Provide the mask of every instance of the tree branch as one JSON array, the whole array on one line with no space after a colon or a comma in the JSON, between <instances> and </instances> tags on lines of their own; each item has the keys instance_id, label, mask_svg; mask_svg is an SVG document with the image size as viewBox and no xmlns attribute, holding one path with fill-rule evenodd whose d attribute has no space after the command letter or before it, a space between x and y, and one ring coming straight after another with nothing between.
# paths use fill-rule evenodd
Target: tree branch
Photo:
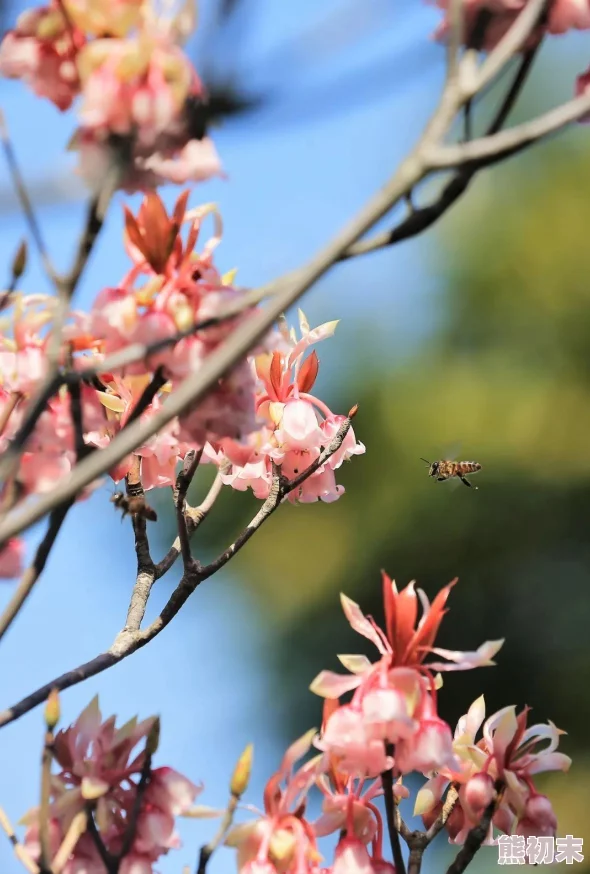
<instances>
[{"instance_id":1,"label":"tree branch","mask_svg":"<svg viewBox=\"0 0 590 874\"><path fill-rule=\"evenodd\" d=\"M494 163L516 153L550 135L590 113L590 93L585 93L547 112L528 122L523 123L511 129L493 135L480 138L463 144L435 147L429 156L432 168L441 169L460 166L476 168Z\"/></svg>"},{"instance_id":2,"label":"tree branch","mask_svg":"<svg viewBox=\"0 0 590 874\"><path fill-rule=\"evenodd\" d=\"M128 627L132 612L134 624L141 621L149 593L145 587L139 592L137 582L133 592L126 625L117 636L110 649L78 667L63 674L38 689L12 707L0 713L0 727L9 724L44 701L53 689L61 691L100 673L129 656L152 640L169 624L201 582L208 578L225 565L274 511L282 499L322 465L335 452L339 449L350 427L352 416L357 412L355 407L342 424L326 450L296 479L289 481L276 477L277 485L259 512L242 534L221 556L205 568L200 569L192 566L186 569L179 584L158 617L144 630Z\"/></svg>"}]
</instances>

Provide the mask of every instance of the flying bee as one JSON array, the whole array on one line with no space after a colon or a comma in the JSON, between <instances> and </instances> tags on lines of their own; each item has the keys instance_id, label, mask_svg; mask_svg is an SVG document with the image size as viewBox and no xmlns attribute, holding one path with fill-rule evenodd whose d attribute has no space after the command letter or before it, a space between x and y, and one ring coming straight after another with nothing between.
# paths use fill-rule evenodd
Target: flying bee
<instances>
[{"instance_id":1,"label":"flying bee","mask_svg":"<svg viewBox=\"0 0 590 874\"><path fill-rule=\"evenodd\" d=\"M147 503L143 494L124 494L120 492L116 492L110 497L116 508L122 510L122 518L129 514L137 516L152 521L157 521L157 512Z\"/></svg>"},{"instance_id":2,"label":"flying bee","mask_svg":"<svg viewBox=\"0 0 590 874\"><path fill-rule=\"evenodd\" d=\"M474 474L481 470L481 464L471 461L460 461L442 460L430 462L423 458L421 458L429 467L428 475L436 479L437 483L451 480L456 477L465 485L469 487L473 487L470 481L466 478L468 474Z\"/></svg>"}]
</instances>

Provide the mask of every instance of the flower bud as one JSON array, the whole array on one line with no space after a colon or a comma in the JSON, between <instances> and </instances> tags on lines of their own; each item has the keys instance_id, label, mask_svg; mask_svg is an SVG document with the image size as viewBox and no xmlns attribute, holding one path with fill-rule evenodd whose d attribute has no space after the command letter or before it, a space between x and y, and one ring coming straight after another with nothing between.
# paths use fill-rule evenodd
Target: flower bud
<instances>
[{"instance_id":1,"label":"flower bud","mask_svg":"<svg viewBox=\"0 0 590 874\"><path fill-rule=\"evenodd\" d=\"M12 275L15 279L19 279L24 272L27 262L27 245L26 240L23 240L19 246L12 262Z\"/></svg>"},{"instance_id":2,"label":"flower bud","mask_svg":"<svg viewBox=\"0 0 590 874\"><path fill-rule=\"evenodd\" d=\"M468 812L473 814L474 819L478 819L494 798L495 793L494 786L494 782L490 775L482 772L476 774L470 778L464 788L461 799Z\"/></svg>"},{"instance_id":3,"label":"flower bud","mask_svg":"<svg viewBox=\"0 0 590 874\"><path fill-rule=\"evenodd\" d=\"M160 730L161 726L159 717L155 717L146 739L146 746L145 748L147 755L152 756L156 753L159 745L160 735Z\"/></svg>"},{"instance_id":4,"label":"flower bud","mask_svg":"<svg viewBox=\"0 0 590 874\"><path fill-rule=\"evenodd\" d=\"M53 731L60 719L60 705L58 689L54 687L51 691L48 696L44 715L45 721L48 731Z\"/></svg>"},{"instance_id":5,"label":"flower bud","mask_svg":"<svg viewBox=\"0 0 590 874\"><path fill-rule=\"evenodd\" d=\"M230 783L230 791L232 795L239 798L244 794L247 789L251 774L253 755L253 744L248 744L239 758L232 775Z\"/></svg>"}]
</instances>

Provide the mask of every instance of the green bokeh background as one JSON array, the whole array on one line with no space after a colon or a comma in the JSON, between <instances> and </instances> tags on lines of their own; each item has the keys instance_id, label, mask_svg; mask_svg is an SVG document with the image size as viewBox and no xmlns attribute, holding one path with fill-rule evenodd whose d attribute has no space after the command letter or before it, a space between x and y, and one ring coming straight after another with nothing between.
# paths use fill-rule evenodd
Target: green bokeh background
<instances>
[{"instance_id":1,"label":"green bokeh background","mask_svg":"<svg viewBox=\"0 0 590 874\"><path fill-rule=\"evenodd\" d=\"M562 833L583 837L590 846L590 645L590 444L590 161L574 137L553 142L486 174L436 230L428 256L438 283L430 332L407 356L374 357L371 324L360 324L343 345L337 334L329 361L331 380L321 395L334 410L344 411L359 402L355 430L369 451L340 471L347 495L335 504L282 508L236 558L230 567L238 585L251 592L268 635L266 646L273 714L279 713L286 743L319 721L322 704L306 690L310 681L321 668L338 669L335 653L369 651L349 628L340 610L338 592L344 591L380 620L380 568L385 568L402 585L415 578L431 597L454 576L459 577L439 639L440 646L472 650L486 639L507 638L496 667L449 676L440 697L441 713L452 725L483 690L489 713L507 704L530 705L535 722L550 719L568 732L561 748L575 759L570 775L554 774L538 782L553 798ZM478 491L437 485L429 479L419 457L438 458L456 441L462 441L461 456L482 463ZM226 490L203 534L207 552L222 548L256 511L256 500ZM485 851L470 870L497 871L497 852ZM196 487L201 493L211 472L203 471ZM440 853L453 852L442 841ZM431 870L442 870L442 857ZM576 871L590 871L586 861Z\"/></svg>"}]
</instances>

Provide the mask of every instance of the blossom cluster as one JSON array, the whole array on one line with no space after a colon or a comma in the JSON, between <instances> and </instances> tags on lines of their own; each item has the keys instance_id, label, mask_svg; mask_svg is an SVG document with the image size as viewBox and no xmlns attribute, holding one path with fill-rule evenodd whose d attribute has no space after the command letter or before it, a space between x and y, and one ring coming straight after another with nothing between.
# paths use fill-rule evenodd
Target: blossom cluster
<instances>
[{"instance_id":1,"label":"blossom cluster","mask_svg":"<svg viewBox=\"0 0 590 874\"><path fill-rule=\"evenodd\" d=\"M149 0L115 0L106 4L100 0L53 0L49 5L25 10L0 44L0 75L22 80L38 95L48 99L63 112L77 100L79 125L72 138L71 147L78 151L80 172L90 186L99 191L114 163L121 172L120 186L130 191L167 183L179 184L200 181L223 173L213 142L204 134L199 116L207 97L202 83L180 44L194 28L194 14L189 4L169 18L157 13Z\"/></svg>"},{"instance_id":2,"label":"blossom cluster","mask_svg":"<svg viewBox=\"0 0 590 874\"><path fill-rule=\"evenodd\" d=\"M151 769L137 809L138 787L156 720L152 717L139 723L134 719L117 730L115 716L103 721L96 697L69 728L57 734L52 748L54 759L60 770L52 775L50 803L48 812L50 856L55 857L76 816L90 809L104 847L114 859L125 849L128 831L132 827L132 839L118 870L124 874L151 874L155 862L170 850L181 845L175 828L175 817L189 813L201 789L175 770L165 767ZM104 867L96 841L87 827L77 841L63 869L64 874L102 874ZM23 846L33 860L38 861L41 853L40 834L40 808L34 808L22 818L27 827ZM143 740L144 748L132 757L134 751Z\"/></svg>"},{"instance_id":3,"label":"blossom cluster","mask_svg":"<svg viewBox=\"0 0 590 874\"><path fill-rule=\"evenodd\" d=\"M527 708L517 715L514 707L506 707L486 720L481 740L475 740L485 714L483 695L459 721L454 734L437 712L437 691L442 687L441 671L465 670L491 664L503 641L486 642L474 652L452 651L433 646L453 582L442 589L432 603L412 582L401 592L384 572L383 585L386 627L384 632L354 602L342 595L343 610L353 629L374 643L380 655L375 663L360 655L338 656L350 675L321 672L310 688L325 698L322 732L310 731L288 749L278 772L269 779L264 795L264 809L256 820L236 826L227 837L227 845L237 848L239 874L374 874L392 874L394 866L382 858L383 822L375 801L384 791L383 773L390 771L394 795L401 800L410 794L402 779L413 772L429 778L416 797L415 811L429 828L441 812L444 794L451 785L458 796L446 826L450 841L460 845L492 803L493 815L485 843L493 843L493 830L518 835L555 835L557 824L550 800L535 789L534 776L543 771L569 769L570 759L556 750L561 733L553 724L527 726ZM341 833L332 865L323 867L316 840L334 832ZM312 823L305 818L306 798L315 785L323 795L322 815ZM296 769L294 764L314 746L321 752ZM340 696L353 692L348 703L340 703ZM444 660L427 661L431 654ZM419 603L423 612L418 621Z\"/></svg>"},{"instance_id":4,"label":"blossom cluster","mask_svg":"<svg viewBox=\"0 0 590 874\"><path fill-rule=\"evenodd\" d=\"M253 310L217 320L231 306L239 307L245 293L234 286L235 271L221 276L212 259L222 232L221 219L212 205L187 210L188 192L181 193L169 216L157 193L147 193L136 216L125 208L125 244L132 266L117 286L101 289L89 312L72 311L62 331L62 363L80 377L80 409L85 446L102 449L126 426L144 391L159 377L158 391L141 415L146 421L160 410L167 394L202 367L207 358ZM320 363L311 346L332 335L338 322L329 322L312 330L300 313L300 338L281 321L280 328L267 335L256 350L222 379L201 403L194 404L136 449L144 489L174 485L178 466L190 449L203 450L203 461L218 465L224 483L240 491L250 487L258 498L268 497L275 468L291 480L313 464L338 431L345 417L333 413L312 391ZM13 294L10 313L0 326L0 452L16 436L42 378L48 373L53 324L57 303L53 296ZM5 485L1 500L21 499L51 490L76 464L76 441L71 390L66 385L50 400L27 443L14 479ZM346 459L365 451L350 428L339 450L288 495L291 502L334 501L345 491L336 481L336 471ZM13 539L0 552L0 576L17 577L22 565L22 543ZM107 371L102 362L135 344L145 350L159 348L122 368ZM199 252L195 250L206 216L215 218L215 232ZM135 457L129 455L109 472L116 483L130 472ZM209 325L196 332L195 325ZM92 368L92 378L83 377Z\"/></svg>"},{"instance_id":5,"label":"blossom cluster","mask_svg":"<svg viewBox=\"0 0 590 874\"><path fill-rule=\"evenodd\" d=\"M384 824L378 801L388 791L399 802L411 795L403 780L411 772L428 778L416 795L414 811L429 829L441 814L443 803L455 802L445 823L450 843L463 844L470 830L488 815L489 828L484 844L494 844L494 830L507 835L556 837L557 821L549 799L537 791L534 780L543 771L568 770L571 760L557 749L561 732L552 723L527 726L528 707L517 715L514 707L504 708L486 720L483 695L474 702L458 723L454 734L437 712L437 694L442 686L441 671L465 670L491 664L503 641L486 642L474 652L445 650L434 645L453 583L444 587L432 602L412 583L400 591L384 572L385 631L378 627L354 602L342 595L343 609L353 629L374 643L380 656L373 662L361 655L339 656L349 675L322 672L310 687L325 698L321 732L311 729L288 748L279 767L266 783L261 811L248 804L242 808L256 813L255 818L226 827L223 844L235 851L238 874L395 874L394 864L384 858ZM151 874L158 857L179 846L175 816L216 817L225 812L193 804L201 789L170 767L151 768L159 726L153 718L138 724L135 719L117 730L114 717L103 722L96 698L70 728L57 734L51 751L60 771L52 777L48 820L52 859L63 845L76 816L89 812L108 856L120 861L122 874ZM96 838L88 824L71 846L63 874L98 874L103 869ZM231 784L234 811L248 785L252 750L248 747L235 769ZM40 857L40 808L26 814L24 848L35 861ZM319 851L318 840L336 832L339 837L332 861L326 864ZM312 821L305 812L312 789L322 797L321 814ZM338 699L347 692L353 695L346 704ZM482 738L476 738L483 722Z\"/></svg>"}]
</instances>

